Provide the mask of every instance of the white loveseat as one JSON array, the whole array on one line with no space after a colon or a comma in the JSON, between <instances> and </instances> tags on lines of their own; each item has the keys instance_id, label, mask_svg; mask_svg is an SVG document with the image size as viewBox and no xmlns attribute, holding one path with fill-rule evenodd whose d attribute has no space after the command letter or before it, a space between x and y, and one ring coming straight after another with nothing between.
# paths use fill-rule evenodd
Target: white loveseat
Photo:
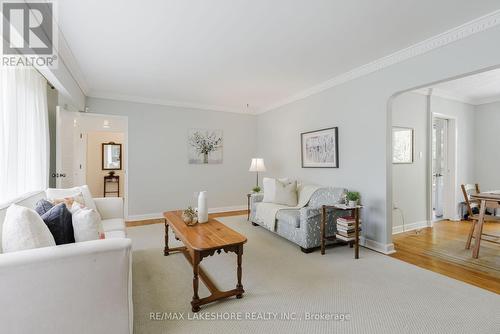
<instances>
[{"instance_id":1,"label":"white loveseat","mask_svg":"<svg viewBox=\"0 0 500 334\"><path fill-rule=\"evenodd\" d=\"M0 333L35 333L39 334L68 333L133 333L133 323L131 255L131 240L126 238L123 210L123 202L121 198L95 198L94 202L102 218L106 239L41 248L9 253L2 253L1 242L1 233L6 211L10 203L0 207ZM12 202L33 209L37 201L46 197L46 191L36 192Z\"/></svg>"}]
</instances>

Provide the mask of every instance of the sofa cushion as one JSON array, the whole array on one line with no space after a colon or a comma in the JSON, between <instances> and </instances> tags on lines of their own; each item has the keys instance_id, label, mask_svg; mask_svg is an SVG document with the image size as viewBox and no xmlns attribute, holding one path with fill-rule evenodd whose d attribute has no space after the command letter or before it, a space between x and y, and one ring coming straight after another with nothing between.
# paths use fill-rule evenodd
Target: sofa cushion
<instances>
[{"instance_id":1,"label":"sofa cushion","mask_svg":"<svg viewBox=\"0 0 500 334\"><path fill-rule=\"evenodd\" d=\"M105 235L106 239L126 238L126 234L125 231L107 231L109 232L105 232Z\"/></svg>"},{"instance_id":2,"label":"sofa cushion","mask_svg":"<svg viewBox=\"0 0 500 334\"><path fill-rule=\"evenodd\" d=\"M44 247L55 246L55 241L51 233L37 212L28 208L14 204L12 204L7 210L5 220L3 224L2 242L3 252L5 253Z\"/></svg>"},{"instance_id":3,"label":"sofa cushion","mask_svg":"<svg viewBox=\"0 0 500 334\"><path fill-rule=\"evenodd\" d=\"M290 210L282 209L284 210L279 210L277 214L276 215L277 220L283 222L284 222L297 228L301 227L300 226L300 210L296 209Z\"/></svg>"},{"instance_id":4,"label":"sofa cushion","mask_svg":"<svg viewBox=\"0 0 500 334\"><path fill-rule=\"evenodd\" d=\"M41 217L49 229L51 233L54 238L56 245L71 243L75 243L74 228L73 230L72 215L63 202L54 206L44 213Z\"/></svg>"},{"instance_id":5,"label":"sofa cushion","mask_svg":"<svg viewBox=\"0 0 500 334\"><path fill-rule=\"evenodd\" d=\"M123 219L119 218L116 218L112 219L108 219L102 220L102 223L104 232L115 231L125 231L125 223Z\"/></svg>"}]
</instances>

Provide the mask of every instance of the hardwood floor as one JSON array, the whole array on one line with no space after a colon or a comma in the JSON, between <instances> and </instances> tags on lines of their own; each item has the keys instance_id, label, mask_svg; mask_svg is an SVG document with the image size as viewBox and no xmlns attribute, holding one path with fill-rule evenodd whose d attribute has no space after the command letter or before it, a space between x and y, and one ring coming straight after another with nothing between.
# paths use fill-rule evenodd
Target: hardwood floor
<instances>
[{"instance_id":1,"label":"hardwood floor","mask_svg":"<svg viewBox=\"0 0 500 334\"><path fill-rule=\"evenodd\" d=\"M159 218L161 219L154 219L135 221L127 221L126 224L127 227L141 226L153 224L164 223L164 218ZM247 210L241 210L239 211L233 211L217 213L209 214L209 217L212 218L222 217L233 216L245 215L247 214Z\"/></svg>"},{"instance_id":2,"label":"hardwood floor","mask_svg":"<svg viewBox=\"0 0 500 334\"><path fill-rule=\"evenodd\" d=\"M488 290L500 294L500 282L498 274L477 269L474 269L464 261L461 263L455 259L453 262L445 259L430 255L429 252L435 245L441 242L448 242L461 241L465 240L470 227L470 223L465 221L461 222L443 221L434 224L434 228L424 228L417 233L414 231L410 231L392 236L396 252L390 256L415 265ZM487 223L484 228L484 232L493 234L500 235L500 223ZM486 247L496 247L493 244L482 241L481 248ZM490 248L489 248L497 252L498 248ZM472 246L470 253L472 256Z\"/></svg>"}]
</instances>

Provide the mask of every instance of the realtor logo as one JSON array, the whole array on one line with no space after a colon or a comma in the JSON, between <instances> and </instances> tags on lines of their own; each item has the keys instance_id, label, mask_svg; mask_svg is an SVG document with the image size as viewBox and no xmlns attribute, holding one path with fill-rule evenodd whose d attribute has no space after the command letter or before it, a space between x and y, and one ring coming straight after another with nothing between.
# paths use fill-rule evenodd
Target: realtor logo
<instances>
[{"instance_id":1,"label":"realtor logo","mask_svg":"<svg viewBox=\"0 0 500 334\"><path fill-rule=\"evenodd\" d=\"M56 59L55 52L55 48L56 36L54 26L54 3L50 2L30 2L4 1L2 4L2 38L3 36L2 63L3 66L31 66L33 65L53 67Z\"/></svg>"}]
</instances>

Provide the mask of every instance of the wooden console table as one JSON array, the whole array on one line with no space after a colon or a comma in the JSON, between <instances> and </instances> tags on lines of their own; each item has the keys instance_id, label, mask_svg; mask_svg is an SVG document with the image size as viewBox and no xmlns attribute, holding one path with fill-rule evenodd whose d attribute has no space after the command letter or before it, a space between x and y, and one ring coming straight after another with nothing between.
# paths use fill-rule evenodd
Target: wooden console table
<instances>
[{"instance_id":1,"label":"wooden console table","mask_svg":"<svg viewBox=\"0 0 500 334\"><path fill-rule=\"evenodd\" d=\"M325 253L325 244L327 240L334 241L332 240L337 240L336 235L332 236L326 236L326 230L327 210L331 209L334 211L350 211L355 219L355 236L353 240L348 242L352 248L354 243L355 259L359 259L359 211L363 206L350 207L342 204L337 204L335 205L323 205L322 208L321 231L321 254L324 255Z\"/></svg>"},{"instance_id":2,"label":"wooden console table","mask_svg":"<svg viewBox=\"0 0 500 334\"><path fill-rule=\"evenodd\" d=\"M107 194L116 194L117 197L120 197L120 186L119 175L113 174L112 176L111 174L109 175L104 176L104 190L103 192L104 196L102 197L106 197ZM110 185L111 184L116 184L116 190L108 190L108 185Z\"/></svg>"},{"instance_id":3,"label":"wooden console table","mask_svg":"<svg viewBox=\"0 0 500 334\"><path fill-rule=\"evenodd\" d=\"M222 299L234 296L239 299L242 298L244 291L242 283L242 266L243 244L247 241L246 237L229 228L211 217L207 223L186 226L181 217L182 211L170 211L164 213L165 223L165 242L164 255L167 256L172 252L182 252L193 268L193 297L191 303L193 312L198 312L201 305L207 304ZM214 255L215 253L220 254L223 249L225 253L232 252L237 253L237 283L235 289L227 291L220 291L205 272L199 267L200 263L205 257ZM171 227L175 235L185 246L173 248L169 248L168 241L169 227ZM199 278L204 282L211 294L210 296L203 298L199 298L198 292Z\"/></svg>"}]
</instances>

